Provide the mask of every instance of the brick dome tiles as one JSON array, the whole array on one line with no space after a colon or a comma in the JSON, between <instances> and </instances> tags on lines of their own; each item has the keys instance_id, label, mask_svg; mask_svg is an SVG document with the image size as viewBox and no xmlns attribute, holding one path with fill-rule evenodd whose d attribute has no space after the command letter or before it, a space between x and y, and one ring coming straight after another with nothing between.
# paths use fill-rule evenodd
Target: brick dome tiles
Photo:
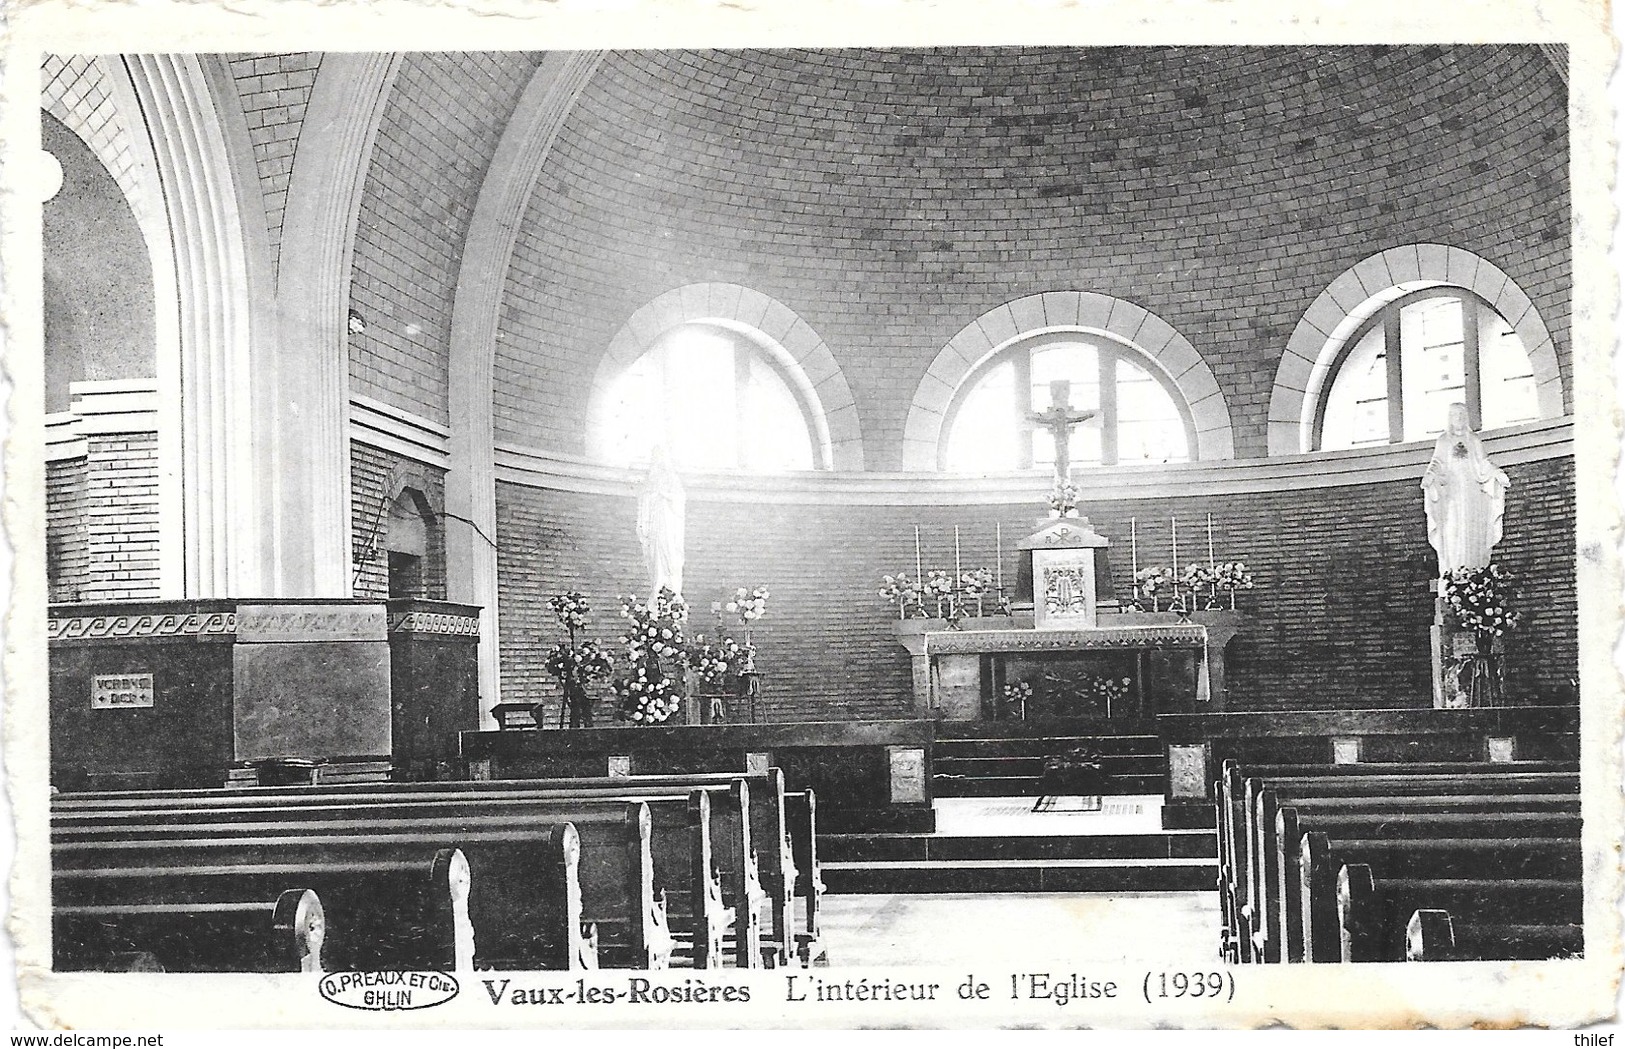
<instances>
[{"instance_id":1,"label":"brick dome tiles","mask_svg":"<svg viewBox=\"0 0 1625 1049\"><path fill-rule=\"evenodd\" d=\"M1288 335L1326 284L1362 257L1399 245L1427 241L1457 245L1498 262L1535 300L1567 362L1567 200L1564 84L1537 47L1307 49L959 49L872 51L619 52L607 55L576 101L545 163L520 229L504 296L494 387L497 439L576 453L584 450L586 395L601 357L628 317L652 298L687 283L734 282L786 303L824 337L853 390L871 469L898 468L911 398L934 358L963 325L1001 303L1047 290L1093 291L1127 300L1164 317L1207 361L1232 409L1237 455L1264 455L1271 384Z\"/></svg>"}]
</instances>

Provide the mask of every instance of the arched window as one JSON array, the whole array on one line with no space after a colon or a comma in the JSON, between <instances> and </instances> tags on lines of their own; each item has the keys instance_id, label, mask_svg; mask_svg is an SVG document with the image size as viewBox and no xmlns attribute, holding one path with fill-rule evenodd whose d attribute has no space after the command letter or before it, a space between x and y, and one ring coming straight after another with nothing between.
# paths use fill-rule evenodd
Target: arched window
<instances>
[{"instance_id":1,"label":"arched window","mask_svg":"<svg viewBox=\"0 0 1625 1049\"><path fill-rule=\"evenodd\" d=\"M605 450L610 461L628 465L646 464L655 445L664 444L678 466L697 469L737 469L761 473L816 468L810 409L781 366L743 334L718 325L691 322L666 332L609 387Z\"/></svg>"},{"instance_id":2,"label":"arched window","mask_svg":"<svg viewBox=\"0 0 1625 1049\"><path fill-rule=\"evenodd\" d=\"M1055 384L1065 381L1069 407L1096 412L1093 418L1072 430L1069 458L1077 465L1149 464L1189 461L1195 443L1194 425L1173 384L1156 365L1132 347L1102 335L1066 331L1023 340L998 353L970 373L950 402L945 422L946 438L939 447L939 467L951 471L980 472L1036 468L1052 469L1055 461L1054 436L1031 417L1054 406Z\"/></svg>"},{"instance_id":3,"label":"arched window","mask_svg":"<svg viewBox=\"0 0 1625 1049\"><path fill-rule=\"evenodd\" d=\"M1333 371L1317 417L1316 448L1330 450L1431 439L1444 430L1450 403L1466 403L1474 428L1487 429L1533 421L1541 417L1531 359L1521 339L1500 314L1476 295L1458 288L1434 288L1407 295L1383 306L1348 339Z\"/></svg>"}]
</instances>

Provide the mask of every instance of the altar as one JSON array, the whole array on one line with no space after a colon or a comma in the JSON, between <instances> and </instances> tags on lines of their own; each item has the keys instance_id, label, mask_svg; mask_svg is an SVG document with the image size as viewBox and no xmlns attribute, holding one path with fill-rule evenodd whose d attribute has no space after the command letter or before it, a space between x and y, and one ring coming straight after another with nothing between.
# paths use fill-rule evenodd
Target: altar
<instances>
[{"instance_id":1,"label":"altar","mask_svg":"<svg viewBox=\"0 0 1625 1049\"><path fill-rule=\"evenodd\" d=\"M914 706L917 716L954 721L1084 718L1135 721L1162 714L1219 712L1225 709L1225 651L1247 619L1244 614L1217 606L1217 591L1185 593L1170 611L1141 609L1141 584L1137 578L1132 601L1126 605L1115 598L1106 551L1111 541L1094 530L1088 518L1057 510L1057 516L1038 522L1038 530L1019 543L1018 598L1007 615L958 619L900 619L894 633L911 656Z\"/></svg>"},{"instance_id":2,"label":"altar","mask_svg":"<svg viewBox=\"0 0 1625 1049\"><path fill-rule=\"evenodd\" d=\"M1020 628L1016 617L1005 617L990 629L953 629L943 620L900 621L897 637L912 656L915 707L919 717L939 716L947 720L1027 719L1048 716L1093 716L1126 721L1160 714L1217 712L1225 709L1225 650L1244 625L1245 615L1227 609L1181 613L1128 611L1100 615L1094 628L1044 629ZM1006 700L1013 686L1043 680L1055 691L1069 692L1075 699L1071 707L1037 704L1029 697L1025 710ZM1119 685L1090 697L1089 686L1100 680Z\"/></svg>"}]
</instances>

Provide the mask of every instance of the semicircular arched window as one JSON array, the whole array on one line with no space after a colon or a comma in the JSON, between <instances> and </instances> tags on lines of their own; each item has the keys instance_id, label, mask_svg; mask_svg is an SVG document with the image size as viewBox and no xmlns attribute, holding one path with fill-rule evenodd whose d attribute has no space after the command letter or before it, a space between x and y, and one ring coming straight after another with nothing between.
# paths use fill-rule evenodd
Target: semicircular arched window
<instances>
[{"instance_id":1,"label":"semicircular arched window","mask_svg":"<svg viewBox=\"0 0 1625 1049\"><path fill-rule=\"evenodd\" d=\"M1065 331L1021 340L983 362L961 384L948 406L938 465L948 471L981 472L1053 468L1056 457L1054 435L1033 417L1056 406L1055 394L1064 392L1069 407L1095 414L1070 432L1070 460L1076 466L1151 464L1189 461L1195 444L1193 423L1174 384L1155 364L1133 347L1102 335Z\"/></svg>"},{"instance_id":2,"label":"semicircular arched window","mask_svg":"<svg viewBox=\"0 0 1625 1049\"><path fill-rule=\"evenodd\" d=\"M1443 431L1451 403L1466 403L1474 429L1491 429L1537 420L1541 415L1530 356L1516 332L1488 303L1462 288L1435 288L1409 294L1383 306L1356 330L1336 359L1316 417L1315 447L1325 451L1431 439Z\"/></svg>"},{"instance_id":3,"label":"semicircular arched window","mask_svg":"<svg viewBox=\"0 0 1625 1049\"><path fill-rule=\"evenodd\" d=\"M715 324L689 322L665 333L615 380L608 392L607 430L604 446L608 460L623 465L646 465L655 446L664 444L680 468L779 472L829 467L815 452L813 408L795 386L785 367L741 332Z\"/></svg>"}]
</instances>

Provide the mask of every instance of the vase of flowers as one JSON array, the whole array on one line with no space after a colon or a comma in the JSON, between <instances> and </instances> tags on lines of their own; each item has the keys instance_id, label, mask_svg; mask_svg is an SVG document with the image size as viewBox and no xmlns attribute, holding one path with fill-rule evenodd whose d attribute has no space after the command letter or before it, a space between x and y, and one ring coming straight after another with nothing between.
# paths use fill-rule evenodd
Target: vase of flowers
<instances>
[{"instance_id":1,"label":"vase of flowers","mask_svg":"<svg viewBox=\"0 0 1625 1049\"><path fill-rule=\"evenodd\" d=\"M1135 604L1141 611L1161 612L1163 603L1172 604L1177 588L1175 575L1169 567L1162 565L1152 565L1140 569L1135 576Z\"/></svg>"},{"instance_id":2,"label":"vase of flowers","mask_svg":"<svg viewBox=\"0 0 1625 1049\"><path fill-rule=\"evenodd\" d=\"M570 728L589 728L593 722L593 700L587 688L590 681L609 679L613 671L612 661L592 639L578 641L577 633L583 626L590 607L584 595L577 591L570 591L549 599L549 606L559 623L567 630L568 640L555 645L544 661L544 669L559 681L564 699L560 711L560 728L568 715Z\"/></svg>"},{"instance_id":3,"label":"vase of flowers","mask_svg":"<svg viewBox=\"0 0 1625 1049\"><path fill-rule=\"evenodd\" d=\"M924 618L926 614L923 598L921 582L911 578L904 572L894 575L883 575L881 584L877 590L878 596L897 607L899 619Z\"/></svg>"},{"instance_id":4,"label":"vase of flowers","mask_svg":"<svg viewBox=\"0 0 1625 1049\"><path fill-rule=\"evenodd\" d=\"M632 597L623 598L621 614L628 624L622 640L628 654L629 672L612 683L618 698L616 719L640 725L658 724L667 721L681 707L685 674L684 629L689 610L681 597L668 588L662 587L650 605Z\"/></svg>"},{"instance_id":5,"label":"vase of flowers","mask_svg":"<svg viewBox=\"0 0 1625 1049\"><path fill-rule=\"evenodd\" d=\"M1446 697L1448 705L1459 707L1497 706L1502 698L1504 679L1504 638L1519 622L1522 614L1514 607L1517 597L1516 578L1496 564L1478 568L1459 568L1443 576L1439 592L1451 625L1456 628L1445 669L1451 694Z\"/></svg>"},{"instance_id":6,"label":"vase of flowers","mask_svg":"<svg viewBox=\"0 0 1625 1049\"><path fill-rule=\"evenodd\" d=\"M1025 720L1027 715L1027 705L1032 700L1034 692L1032 684L1025 679L1005 684L1002 690L1002 713L1004 717Z\"/></svg>"},{"instance_id":7,"label":"vase of flowers","mask_svg":"<svg viewBox=\"0 0 1625 1049\"><path fill-rule=\"evenodd\" d=\"M1048 500L1050 518L1074 518L1079 516L1078 502L1081 492L1079 486L1070 479L1056 478Z\"/></svg>"}]
</instances>

